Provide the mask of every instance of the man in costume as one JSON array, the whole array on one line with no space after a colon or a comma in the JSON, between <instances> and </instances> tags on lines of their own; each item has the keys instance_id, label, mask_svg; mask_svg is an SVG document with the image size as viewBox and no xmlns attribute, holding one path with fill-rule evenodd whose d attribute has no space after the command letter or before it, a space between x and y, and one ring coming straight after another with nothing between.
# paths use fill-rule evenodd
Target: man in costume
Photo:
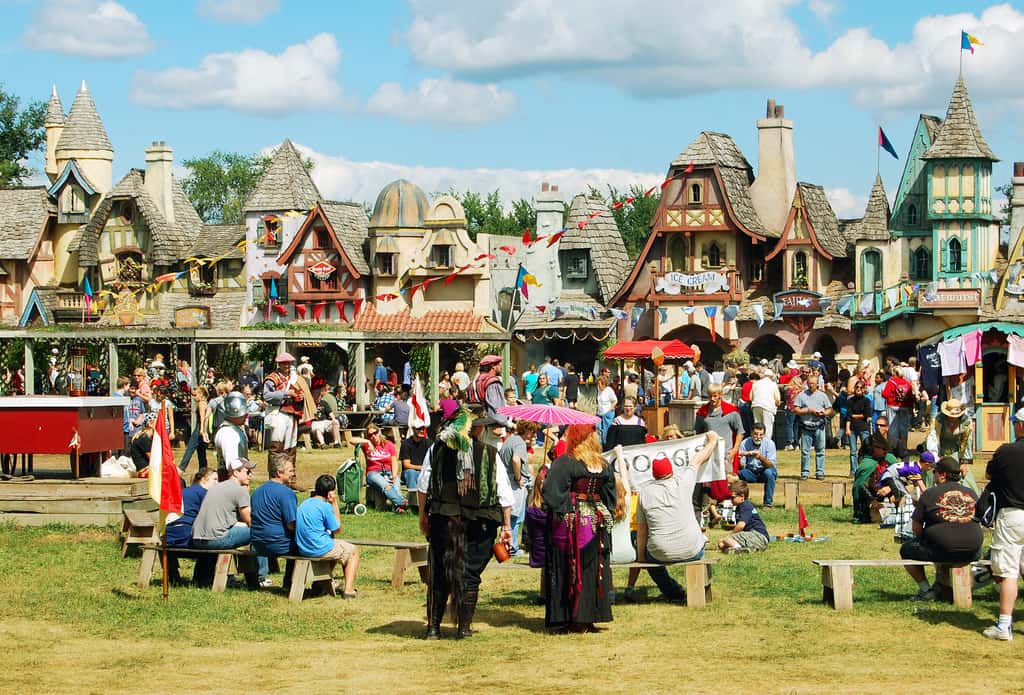
<instances>
[{"instance_id":1,"label":"man in costume","mask_svg":"<svg viewBox=\"0 0 1024 695\"><path fill-rule=\"evenodd\" d=\"M469 400L474 403L479 403L485 406L487 414L504 425L507 424L507 418L498 415L497 410L505 405L504 387L501 380L502 357L495 355L487 355L481 359L479 373L469 389Z\"/></svg>"},{"instance_id":2,"label":"man in costume","mask_svg":"<svg viewBox=\"0 0 1024 695\"><path fill-rule=\"evenodd\" d=\"M506 469L496 447L498 440L493 430L504 425L487 415L474 419L466 408L462 408L443 425L419 475L418 484L420 528L430 543L428 558L430 577L427 601L427 628L425 639L432 640L441 638L440 626L450 597L457 619L457 638L472 636L471 624L478 600L481 575L491 557L499 525L501 526L500 540L507 546L511 543L511 509L514 500Z\"/></svg>"},{"instance_id":3,"label":"man in costume","mask_svg":"<svg viewBox=\"0 0 1024 695\"><path fill-rule=\"evenodd\" d=\"M263 385L263 399L266 404L265 427L270 430L269 452L283 452L294 466L296 462L296 450L298 435L299 421L303 418L304 406L303 392L300 382L305 383L298 374L291 374L295 359L290 353L282 352L275 359L277 370L267 376Z\"/></svg>"}]
</instances>

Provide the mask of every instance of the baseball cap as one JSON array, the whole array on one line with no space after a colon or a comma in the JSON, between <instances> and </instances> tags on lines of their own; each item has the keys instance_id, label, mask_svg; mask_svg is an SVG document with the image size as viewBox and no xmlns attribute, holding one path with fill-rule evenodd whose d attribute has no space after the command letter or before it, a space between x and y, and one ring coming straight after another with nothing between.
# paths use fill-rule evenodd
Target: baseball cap
<instances>
[{"instance_id":1,"label":"baseball cap","mask_svg":"<svg viewBox=\"0 0 1024 695\"><path fill-rule=\"evenodd\" d=\"M813 351L812 357L816 359L821 359L822 355L819 351L815 351L814 353Z\"/></svg>"},{"instance_id":2,"label":"baseball cap","mask_svg":"<svg viewBox=\"0 0 1024 695\"><path fill-rule=\"evenodd\" d=\"M228 464L228 469L233 471L245 468L250 470L256 468L256 463L251 461L246 458L241 457Z\"/></svg>"},{"instance_id":3,"label":"baseball cap","mask_svg":"<svg viewBox=\"0 0 1024 695\"><path fill-rule=\"evenodd\" d=\"M1015 414L1013 415L1012 420L1016 422L1024 423L1024 408L1020 408L1022 409L1017 410Z\"/></svg>"},{"instance_id":4,"label":"baseball cap","mask_svg":"<svg viewBox=\"0 0 1024 695\"><path fill-rule=\"evenodd\" d=\"M666 457L663 456L655 459L652 463L652 474L655 479L661 479L669 476L673 474L672 462Z\"/></svg>"}]
</instances>

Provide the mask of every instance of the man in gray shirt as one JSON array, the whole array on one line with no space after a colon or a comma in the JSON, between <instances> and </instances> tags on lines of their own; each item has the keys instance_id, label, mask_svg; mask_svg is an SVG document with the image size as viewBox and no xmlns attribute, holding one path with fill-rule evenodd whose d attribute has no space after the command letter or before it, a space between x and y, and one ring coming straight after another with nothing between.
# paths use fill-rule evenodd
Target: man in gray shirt
<instances>
[{"instance_id":1,"label":"man in gray shirt","mask_svg":"<svg viewBox=\"0 0 1024 695\"><path fill-rule=\"evenodd\" d=\"M819 389L818 381L812 378L807 381L807 388L794 400L794 412L799 418L801 457L801 479L806 480L810 474L810 452L813 446L816 456L816 480L823 480L825 476L825 421L833 416L832 399Z\"/></svg>"},{"instance_id":2,"label":"man in gray shirt","mask_svg":"<svg viewBox=\"0 0 1024 695\"><path fill-rule=\"evenodd\" d=\"M192 546L199 549L228 549L249 545L251 536L251 521L249 487L254 464L243 457L229 463L229 477L211 488L204 498L193 526ZM206 557L196 563L194 582L200 586L212 585L216 556L211 555L208 562Z\"/></svg>"},{"instance_id":3,"label":"man in gray shirt","mask_svg":"<svg viewBox=\"0 0 1024 695\"><path fill-rule=\"evenodd\" d=\"M525 518L527 490L532 486L532 472L528 455L528 446L534 439L537 427L535 423L520 420L516 425L516 430L504 442L499 452L500 457L505 466L513 493L514 501L511 514L512 545L510 551L514 557L523 553L519 541L520 531Z\"/></svg>"},{"instance_id":4,"label":"man in gray shirt","mask_svg":"<svg viewBox=\"0 0 1024 695\"><path fill-rule=\"evenodd\" d=\"M719 436L713 431L708 431L702 450L677 472L668 458L655 459L652 464L653 481L639 489L639 501L636 514L637 530L637 561L663 563L688 562L703 558L706 540L693 509L693 493L699 466L708 460L717 447ZM649 568L649 574L663 595L670 600L682 600L686 593L677 581L671 577L665 567Z\"/></svg>"}]
</instances>

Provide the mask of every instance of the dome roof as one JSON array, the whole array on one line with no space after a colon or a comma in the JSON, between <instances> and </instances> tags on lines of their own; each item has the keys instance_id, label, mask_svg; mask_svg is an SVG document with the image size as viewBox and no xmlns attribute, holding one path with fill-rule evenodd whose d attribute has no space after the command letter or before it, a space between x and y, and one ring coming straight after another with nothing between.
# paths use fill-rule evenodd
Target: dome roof
<instances>
[{"instance_id":1,"label":"dome roof","mask_svg":"<svg viewBox=\"0 0 1024 695\"><path fill-rule=\"evenodd\" d=\"M416 185L405 179L398 179L385 186L377 197L369 224L369 228L424 228L424 221L428 213L429 205L425 193Z\"/></svg>"}]
</instances>

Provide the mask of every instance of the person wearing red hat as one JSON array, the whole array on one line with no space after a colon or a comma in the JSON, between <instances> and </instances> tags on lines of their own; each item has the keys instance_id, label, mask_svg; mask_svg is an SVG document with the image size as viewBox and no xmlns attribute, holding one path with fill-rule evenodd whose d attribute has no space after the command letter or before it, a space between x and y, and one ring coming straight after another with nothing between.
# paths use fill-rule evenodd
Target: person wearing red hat
<instances>
[{"instance_id":1,"label":"person wearing red hat","mask_svg":"<svg viewBox=\"0 0 1024 695\"><path fill-rule=\"evenodd\" d=\"M302 414L303 406L302 396L296 383L297 375L293 380L291 370L296 360L289 352L281 352L275 359L277 370L267 375L263 387L263 399L267 405L264 426L270 430L268 452L284 452L293 465L296 463L296 450L298 435L298 421Z\"/></svg>"},{"instance_id":2,"label":"person wearing red hat","mask_svg":"<svg viewBox=\"0 0 1024 695\"><path fill-rule=\"evenodd\" d=\"M707 432L705 444L698 454L676 466L666 457L657 458L652 463L653 481L640 488L636 515L637 527L637 562L660 563L689 562L703 558L706 541L693 506L693 494L697 481L697 469L708 460L717 448L719 437L713 430ZM685 592L680 584L668 574L667 567L648 568L648 573L666 599L678 601L685 600Z\"/></svg>"},{"instance_id":3,"label":"person wearing red hat","mask_svg":"<svg viewBox=\"0 0 1024 695\"><path fill-rule=\"evenodd\" d=\"M503 422L508 421L506 417L498 415L497 410L505 405L504 388L502 384L501 375L502 358L497 355L487 355L481 359L479 373L471 385L469 391L469 401L483 404L488 415L495 419Z\"/></svg>"}]
</instances>

